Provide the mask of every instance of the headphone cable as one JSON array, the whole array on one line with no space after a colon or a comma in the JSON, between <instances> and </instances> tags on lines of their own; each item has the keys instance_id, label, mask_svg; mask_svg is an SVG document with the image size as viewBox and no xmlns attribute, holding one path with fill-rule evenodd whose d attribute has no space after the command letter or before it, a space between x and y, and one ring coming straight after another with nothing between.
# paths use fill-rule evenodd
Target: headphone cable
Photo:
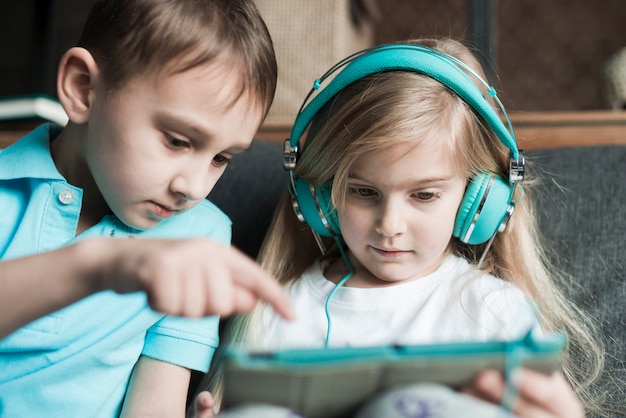
<instances>
[{"instance_id":1,"label":"headphone cable","mask_svg":"<svg viewBox=\"0 0 626 418\"><path fill-rule=\"evenodd\" d=\"M339 288L344 284L351 278L354 273L354 268L347 255L345 250L342 245L339 238L335 237L336 242L342 257L349 271L335 286L328 296L326 300L325 307L325 313L327 321L327 330L325 342L325 348L329 348L329 343L332 325L329 309L329 304L331 299Z\"/></svg>"}]
</instances>

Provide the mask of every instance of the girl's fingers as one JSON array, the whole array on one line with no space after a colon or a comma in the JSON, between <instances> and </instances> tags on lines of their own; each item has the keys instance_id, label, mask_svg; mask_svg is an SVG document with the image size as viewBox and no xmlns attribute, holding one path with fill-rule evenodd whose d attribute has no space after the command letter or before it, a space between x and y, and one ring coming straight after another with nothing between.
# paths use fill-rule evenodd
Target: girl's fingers
<instances>
[{"instance_id":1,"label":"girl's fingers","mask_svg":"<svg viewBox=\"0 0 626 418\"><path fill-rule=\"evenodd\" d=\"M584 408L571 387L561 373L555 373L549 376L529 369L521 369L518 378L518 388L520 397L526 404L544 411L548 411L553 417L568 417L577 418L585 416Z\"/></svg>"},{"instance_id":2,"label":"girl's fingers","mask_svg":"<svg viewBox=\"0 0 626 418\"><path fill-rule=\"evenodd\" d=\"M213 409L215 405L215 401L211 393L207 391L202 391L196 396L194 404L194 408L195 416L192 418L212 418L216 416Z\"/></svg>"},{"instance_id":3,"label":"girl's fingers","mask_svg":"<svg viewBox=\"0 0 626 418\"><path fill-rule=\"evenodd\" d=\"M551 417L567 417L578 418L586 416L582 404L564 378L559 372L550 376L530 369L519 369L514 372L512 379L516 389L516 397L512 407L514 413L520 417L544 418ZM464 392L483 400L494 403L500 404L505 392L505 382L501 373L495 370L483 370L477 374L472 383L463 389Z\"/></svg>"}]
</instances>

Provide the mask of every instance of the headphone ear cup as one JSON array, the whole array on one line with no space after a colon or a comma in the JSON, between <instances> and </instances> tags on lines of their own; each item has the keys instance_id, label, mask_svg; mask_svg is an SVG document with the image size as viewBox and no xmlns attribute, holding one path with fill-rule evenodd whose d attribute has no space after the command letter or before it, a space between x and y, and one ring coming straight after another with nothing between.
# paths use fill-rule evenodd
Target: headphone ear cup
<instances>
[{"instance_id":1,"label":"headphone ear cup","mask_svg":"<svg viewBox=\"0 0 626 418\"><path fill-rule=\"evenodd\" d=\"M317 187L307 181L300 178L295 178L295 197L300 212L305 221L313 231L323 236L331 236L340 234L339 224L335 209L332 204L331 193L331 183L327 182Z\"/></svg>"},{"instance_id":2,"label":"headphone ear cup","mask_svg":"<svg viewBox=\"0 0 626 418\"><path fill-rule=\"evenodd\" d=\"M488 241L498 230L507 216L514 189L502 178L490 173L479 173L469 184L458 210L453 231L453 235L465 243L472 245L481 244Z\"/></svg>"}]
</instances>

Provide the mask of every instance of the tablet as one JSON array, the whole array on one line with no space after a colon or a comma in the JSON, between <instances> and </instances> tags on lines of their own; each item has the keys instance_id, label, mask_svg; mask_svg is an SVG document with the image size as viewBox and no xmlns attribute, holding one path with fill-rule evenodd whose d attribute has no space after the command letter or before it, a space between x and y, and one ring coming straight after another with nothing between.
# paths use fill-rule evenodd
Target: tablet
<instances>
[{"instance_id":1,"label":"tablet","mask_svg":"<svg viewBox=\"0 0 626 418\"><path fill-rule=\"evenodd\" d=\"M347 416L378 393L399 386L421 382L438 383L455 387L467 382L481 369L494 368L507 372L519 366L527 367L546 373L552 373L560 368L561 358L566 342L565 335L558 333L546 333L538 337L530 333L523 338L515 341L475 342L425 345L310 349L289 350L273 352L251 352L239 347L231 347L225 352L224 404L226 408L237 404L256 403L265 403L283 406L311 418L322 417L327 418Z\"/></svg>"}]
</instances>

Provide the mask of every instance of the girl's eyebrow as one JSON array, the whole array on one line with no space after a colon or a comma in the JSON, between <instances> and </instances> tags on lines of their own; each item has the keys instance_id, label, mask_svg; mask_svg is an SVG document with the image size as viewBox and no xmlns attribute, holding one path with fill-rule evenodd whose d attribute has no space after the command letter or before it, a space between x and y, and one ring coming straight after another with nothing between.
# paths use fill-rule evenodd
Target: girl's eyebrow
<instances>
[{"instance_id":1,"label":"girl's eyebrow","mask_svg":"<svg viewBox=\"0 0 626 418\"><path fill-rule=\"evenodd\" d=\"M421 186L435 184L446 183L451 181L457 177L453 175L449 175L445 176L436 176L421 178L410 178L400 184L404 187L415 187L416 184ZM376 184L376 182L365 179L351 173L346 180L359 181L370 184Z\"/></svg>"}]
</instances>

